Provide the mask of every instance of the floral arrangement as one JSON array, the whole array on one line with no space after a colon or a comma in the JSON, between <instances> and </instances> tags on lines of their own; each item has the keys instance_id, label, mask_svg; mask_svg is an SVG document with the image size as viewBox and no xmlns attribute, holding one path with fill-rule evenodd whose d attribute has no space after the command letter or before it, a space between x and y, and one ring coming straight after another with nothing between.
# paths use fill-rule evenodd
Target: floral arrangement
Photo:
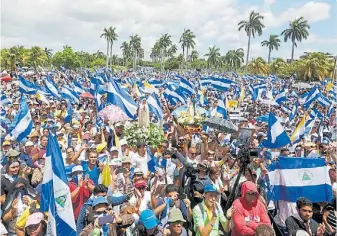
<instances>
[{"instance_id":1,"label":"floral arrangement","mask_svg":"<svg viewBox=\"0 0 337 236\"><path fill-rule=\"evenodd\" d=\"M138 127L138 123L137 122L133 122L126 126L124 132L125 137L127 141L130 146L136 146L137 142L139 141L143 141L145 142L152 147L156 148L159 145L165 140L164 138L164 134L163 129L155 124L151 123L150 123L149 127L146 128L142 127Z\"/></svg>"},{"instance_id":2,"label":"floral arrangement","mask_svg":"<svg viewBox=\"0 0 337 236\"><path fill-rule=\"evenodd\" d=\"M190 114L182 112L178 118L178 123L182 125L193 125L197 126L201 125L201 123L204 119L204 117L198 115L192 116Z\"/></svg>"}]
</instances>

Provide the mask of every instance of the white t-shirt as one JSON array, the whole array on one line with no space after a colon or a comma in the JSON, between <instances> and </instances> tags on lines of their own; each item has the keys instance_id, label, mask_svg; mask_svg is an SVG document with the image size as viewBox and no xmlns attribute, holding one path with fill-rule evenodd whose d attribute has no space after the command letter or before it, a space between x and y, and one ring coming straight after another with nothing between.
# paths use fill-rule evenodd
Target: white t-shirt
<instances>
[{"instance_id":1,"label":"white t-shirt","mask_svg":"<svg viewBox=\"0 0 337 236\"><path fill-rule=\"evenodd\" d=\"M145 174L147 174L148 170L148 164L147 166L148 158L147 153L145 153L144 157L139 156L138 152L137 154L136 152L135 154L131 156L131 164L136 168L140 168L141 171Z\"/></svg>"},{"instance_id":2,"label":"white t-shirt","mask_svg":"<svg viewBox=\"0 0 337 236\"><path fill-rule=\"evenodd\" d=\"M146 191L145 190L144 195L142 199L140 204L139 211L141 212L147 209L150 209L151 207L151 195L150 191ZM137 199L134 194L130 199L129 201L131 205L135 206L137 201Z\"/></svg>"}]
</instances>

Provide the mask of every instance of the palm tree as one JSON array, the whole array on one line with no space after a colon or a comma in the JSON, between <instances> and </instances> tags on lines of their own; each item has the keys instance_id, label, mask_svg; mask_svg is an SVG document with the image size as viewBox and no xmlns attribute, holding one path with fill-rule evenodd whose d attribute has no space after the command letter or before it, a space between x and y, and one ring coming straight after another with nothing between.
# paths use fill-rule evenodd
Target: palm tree
<instances>
[{"instance_id":1,"label":"palm tree","mask_svg":"<svg viewBox=\"0 0 337 236\"><path fill-rule=\"evenodd\" d=\"M269 48L268 59L268 63L270 63L271 53L271 51L275 49L278 50L278 49L280 45L281 40L278 37L278 35L275 35L271 34L269 38L269 42L268 40L265 40L261 42L261 46L264 46Z\"/></svg>"},{"instance_id":2,"label":"palm tree","mask_svg":"<svg viewBox=\"0 0 337 236\"><path fill-rule=\"evenodd\" d=\"M307 39L308 35L309 37L309 33L308 31L310 28L307 21L302 17L299 18L294 20L295 21L290 21L289 28L284 30L284 31L280 34L284 36L284 40L286 43L288 39L291 40L292 44L292 48L291 61L292 63L294 56L294 50L296 46L297 48L297 41L301 43L303 39Z\"/></svg>"},{"instance_id":3,"label":"palm tree","mask_svg":"<svg viewBox=\"0 0 337 236\"><path fill-rule=\"evenodd\" d=\"M29 58L32 63L33 63L35 70L36 70L38 66L43 65L43 60L44 52L41 48L37 46L33 46L31 49L30 53L30 57Z\"/></svg>"},{"instance_id":4,"label":"palm tree","mask_svg":"<svg viewBox=\"0 0 337 236\"><path fill-rule=\"evenodd\" d=\"M269 73L272 74L278 74L287 67L288 64L281 58L276 58L276 60L269 64Z\"/></svg>"},{"instance_id":5,"label":"palm tree","mask_svg":"<svg viewBox=\"0 0 337 236\"><path fill-rule=\"evenodd\" d=\"M106 39L107 45L107 52L106 56L107 54L106 63L106 68L108 68L109 58L109 41L110 43L109 36L109 29L105 28L104 27L103 32L100 37L100 38L104 37Z\"/></svg>"},{"instance_id":6,"label":"palm tree","mask_svg":"<svg viewBox=\"0 0 337 236\"><path fill-rule=\"evenodd\" d=\"M253 10L250 14L249 19L248 21L240 21L238 24L239 27L238 30L244 29L246 31L248 38L248 45L246 61L246 67L248 64L250 49L251 36L253 36L254 39L257 32L259 36L262 35L262 30L265 26L263 25L261 21L265 18L264 17L258 13L255 13Z\"/></svg>"},{"instance_id":7,"label":"palm tree","mask_svg":"<svg viewBox=\"0 0 337 236\"><path fill-rule=\"evenodd\" d=\"M153 61L153 62L157 62L160 61L161 50L160 48L159 41L156 41L156 42L152 48L151 47L151 52L150 56Z\"/></svg>"},{"instance_id":8,"label":"palm tree","mask_svg":"<svg viewBox=\"0 0 337 236\"><path fill-rule=\"evenodd\" d=\"M100 58L105 58L105 57L104 53L98 50L97 51L97 52L92 55L97 59Z\"/></svg>"},{"instance_id":9,"label":"palm tree","mask_svg":"<svg viewBox=\"0 0 337 236\"><path fill-rule=\"evenodd\" d=\"M248 66L248 70L250 74L258 75L267 74L268 70L268 66L263 58L259 57L255 59L254 59L250 62Z\"/></svg>"},{"instance_id":10,"label":"palm tree","mask_svg":"<svg viewBox=\"0 0 337 236\"><path fill-rule=\"evenodd\" d=\"M51 62L52 54L52 49L45 48L44 51L48 59L49 63Z\"/></svg>"},{"instance_id":11,"label":"palm tree","mask_svg":"<svg viewBox=\"0 0 337 236\"><path fill-rule=\"evenodd\" d=\"M216 48L214 45L213 47L209 47L209 52L204 56L208 57L207 59L208 67L211 68L212 66L217 67L221 63L220 60L220 48Z\"/></svg>"},{"instance_id":12,"label":"palm tree","mask_svg":"<svg viewBox=\"0 0 337 236\"><path fill-rule=\"evenodd\" d=\"M190 59L193 61L194 61L198 60L198 56L199 56L198 52L196 50L192 50L190 55Z\"/></svg>"},{"instance_id":13,"label":"palm tree","mask_svg":"<svg viewBox=\"0 0 337 236\"><path fill-rule=\"evenodd\" d=\"M159 40L159 44L161 51L161 70L163 73L164 68L164 64L167 53L167 49L172 43L171 39L171 35L168 35L167 33L163 35L162 36Z\"/></svg>"},{"instance_id":14,"label":"palm tree","mask_svg":"<svg viewBox=\"0 0 337 236\"><path fill-rule=\"evenodd\" d=\"M72 47L68 45L64 45L66 46L63 46L64 51L66 49L70 49Z\"/></svg>"},{"instance_id":15,"label":"palm tree","mask_svg":"<svg viewBox=\"0 0 337 236\"><path fill-rule=\"evenodd\" d=\"M132 36L130 36L130 44L133 60L133 68L134 72L136 68L136 61L139 53L141 49L141 40L140 35L139 37L137 33L136 35Z\"/></svg>"},{"instance_id":16,"label":"palm tree","mask_svg":"<svg viewBox=\"0 0 337 236\"><path fill-rule=\"evenodd\" d=\"M176 45L174 44L172 45L171 46L168 50L167 53L168 57L173 58L175 53L178 51L176 50L178 50Z\"/></svg>"},{"instance_id":17,"label":"palm tree","mask_svg":"<svg viewBox=\"0 0 337 236\"><path fill-rule=\"evenodd\" d=\"M194 49L195 45L195 40L194 42L195 37L194 33L189 29L184 29L184 31L180 39L179 43L182 43L183 55L186 48L186 70L187 70L188 52L189 48Z\"/></svg>"},{"instance_id":18,"label":"palm tree","mask_svg":"<svg viewBox=\"0 0 337 236\"><path fill-rule=\"evenodd\" d=\"M241 67L241 65L244 61L243 56L244 58L244 50L241 48L240 48L236 50L229 50L226 54L224 59L226 64L229 66L229 69L236 71L237 69Z\"/></svg>"},{"instance_id":19,"label":"palm tree","mask_svg":"<svg viewBox=\"0 0 337 236\"><path fill-rule=\"evenodd\" d=\"M124 66L126 66L127 62L127 60L131 57L130 44L128 42L124 41L121 46L120 48L122 49L123 56L124 62Z\"/></svg>"},{"instance_id":20,"label":"palm tree","mask_svg":"<svg viewBox=\"0 0 337 236\"><path fill-rule=\"evenodd\" d=\"M111 66L112 54L112 50L113 42L117 40L118 36L116 32L115 33L116 28L111 26L110 26L108 30L109 41L110 47L110 68ZM113 64L115 64L114 62Z\"/></svg>"}]
</instances>

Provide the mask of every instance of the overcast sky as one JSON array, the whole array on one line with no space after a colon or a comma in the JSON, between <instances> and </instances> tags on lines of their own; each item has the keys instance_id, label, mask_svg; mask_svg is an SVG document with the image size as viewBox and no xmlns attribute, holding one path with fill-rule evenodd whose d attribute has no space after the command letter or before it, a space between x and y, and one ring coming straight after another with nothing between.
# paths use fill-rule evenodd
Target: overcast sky
<instances>
[{"instance_id":1,"label":"overcast sky","mask_svg":"<svg viewBox=\"0 0 337 236\"><path fill-rule=\"evenodd\" d=\"M180 53L179 38L185 28L191 29L196 35L196 48L201 56L208 52L208 47L214 45L221 48L221 53L242 47L246 52L247 46L247 37L244 32L237 32L237 23L241 20L248 19L249 14L253 9L265 17L263 22L266 26L262 36L258 36L252 40L251 58L260 56L267 58L268 49L260 46L261 41L268 39L270 34L280 34L288 25L290 20L303 16L311 26L309 39L298 45L295 51L295 57L300 56L303 52L320 51L337 54L337 0L314 1L296 0L168 0L164 1L156 0L2 0L1 7L1 48L22 45L26 47L36 46L52 48L54 51L59 50L65 45L71 46L76 50L82 50L92 53L98 50L106 52L106 42L100 36L104 27L114 26L119 36L113 47L113 53L121 55L120 45L132 35L139 34L142 39L142 45L145 51L145 57L149 58L151 48L160 35L168 32L172 37L173 43L177 44ZM278 57L289 58L291 54L291 44L282 42L280 50L272 53L272 57Z\"/></svg>"}]
</instances>

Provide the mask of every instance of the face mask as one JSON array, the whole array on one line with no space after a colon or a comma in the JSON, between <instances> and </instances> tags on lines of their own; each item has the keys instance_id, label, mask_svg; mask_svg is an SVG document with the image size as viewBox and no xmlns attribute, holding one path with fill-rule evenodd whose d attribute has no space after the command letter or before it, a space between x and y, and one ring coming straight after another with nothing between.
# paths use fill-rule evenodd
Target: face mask
<instances>
[{"instance_id":1,"label":"face mask","mask_svg":"<svg viewBox=\"0 0 337 236\"><path fill-rule=\"evenodd\" d=\"M83 174L80 174L73 176L73 180L76 185L78 185L79 180L83 178Z\"/></svg>"}]
</instances>

